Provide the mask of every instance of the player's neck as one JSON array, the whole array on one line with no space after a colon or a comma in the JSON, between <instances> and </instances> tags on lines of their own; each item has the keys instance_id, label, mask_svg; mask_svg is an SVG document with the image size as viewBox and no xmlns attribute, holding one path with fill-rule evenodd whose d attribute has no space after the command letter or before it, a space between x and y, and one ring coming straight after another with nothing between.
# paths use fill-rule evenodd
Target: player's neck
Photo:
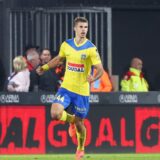
<instances>
[{"instance_id":1,"label":"player's neck","mask_svg":"<svg viewBox=\"0 0 160 160\"><path fill-rule=\"evenodd\" d=\"M86 39L86 37L80 38L82 37L75 37L75 41L77 45L82 44Z\"/></svg>"}]
</instances>

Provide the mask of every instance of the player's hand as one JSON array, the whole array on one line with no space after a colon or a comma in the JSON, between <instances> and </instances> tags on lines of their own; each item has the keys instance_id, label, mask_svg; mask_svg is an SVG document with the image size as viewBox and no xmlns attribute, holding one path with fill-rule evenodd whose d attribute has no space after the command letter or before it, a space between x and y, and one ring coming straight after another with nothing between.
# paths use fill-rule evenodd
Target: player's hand
<instances>
[{"instance_id":1,"label":"player's hand","mask_svg":"<svg viewBox=\"0 0 160 160\"><path fill-rule=\"evenodd\" d=\"M39 75L43 75L44 73L44 71L40 65L36 70L36 73Z\"/></svg>"},{"instance_id":2,"label":"player's hand","mask_svg":"<svg viewBox=\"0 0 160 160\"><path fill-rule=\"evenodd\" d=\"M87 78L87 80L90 84L91 83L94 81L94 77L91 75L90 74Z\"/></svg>"}]
</instances>

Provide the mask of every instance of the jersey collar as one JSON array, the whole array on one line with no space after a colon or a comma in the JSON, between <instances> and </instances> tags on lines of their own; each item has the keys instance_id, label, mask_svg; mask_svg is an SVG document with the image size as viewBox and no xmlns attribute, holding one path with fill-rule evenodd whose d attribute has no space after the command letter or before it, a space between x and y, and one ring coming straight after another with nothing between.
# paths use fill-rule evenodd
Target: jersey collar
<instances>
[{"instance_id":1,"label":"jersey collar","mask_svg":"<svg viewBox=\"0 0 160 160\"><path fill-rule=\"evenodd\" d=\"M88 39L87 38L82 42L84 43L78 44L76 42L74 37L74 43L76 47L78 47L82 46L86 43Z\"/></svg>"}]
</instances>

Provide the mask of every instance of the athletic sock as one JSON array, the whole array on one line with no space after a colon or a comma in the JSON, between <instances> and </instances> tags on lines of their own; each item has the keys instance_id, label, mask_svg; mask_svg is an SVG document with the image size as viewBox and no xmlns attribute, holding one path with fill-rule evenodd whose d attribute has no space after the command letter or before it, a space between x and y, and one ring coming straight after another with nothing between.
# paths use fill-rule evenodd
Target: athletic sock
<instances>
[{"instance_id":1,"label":"athletic sock","mask_svg":"<svg viewBox=\"0 0 160 160\"><path fill-rule=\"evenodd\" d=\"M60 119L62 121L69 122L70 123L74 123L75 117L75 116L68 113L64 110L62 113L62 115Z\"/></svg>"},{"instance_id":2,"label":"athletic sock","mask_svg":"<svg viewBox=\"0 0 160 160\"><path fill-rule=\"evenodd\" d=\"M84 131L85 132L80 133L76 130L77 137L78 145L77 150L84 150L85 143L86 137L86 127Z\"/></svg>"}]
</instances>

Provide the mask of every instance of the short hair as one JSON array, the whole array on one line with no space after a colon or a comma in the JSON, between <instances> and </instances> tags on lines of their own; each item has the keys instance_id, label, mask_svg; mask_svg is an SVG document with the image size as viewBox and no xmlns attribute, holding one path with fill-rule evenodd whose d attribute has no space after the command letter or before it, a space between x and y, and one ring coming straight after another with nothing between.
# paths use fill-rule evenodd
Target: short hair
<instances>
[{"instance_id":1,"label":"short hair","mask_svg":"<svg viewBox=\"0 0 160 160\"><path fill-rule=\"evenodd\" d=\"M88 23L88 20L84 17L76 17L74 20L74 24L73 22L74 28L77 24L77 23L81 22L86 23Z\"/></svg>"},{"instance_id":2,"label":"short hair","mask_svg":"<svg viewBox=\"0 0 160 160\"><path fill-rule=\"evenodd\" d=\"M47 50L48 51L49 51L51 55L51 50L49 48L45 48L41 50L40 55L42 55L43 51Z\"/></svg>"},{"instance_id":3,"label":"short hair","mask_svg":"<svg viewBox=\"0 0 160 160\"><path fill-rule=\"evenodd\" d=\"M25 58L22 56L18 56L14 58L13 63L13 67L15 72L18 72L24 70L26 67L27 69L27 64Z\"/></svg>"},{"instance_id":4,"label":"short hair","mask_svg":"<svg viewBox=\"0 0 160 160\"><path fill-rule=\"evenodd\" d=\"M27 55L27 60L30 61L36 58L35 57L37 58L38 55L39 57L39 53L35 50L34 49L30 50L30 51Z\"/></svg>"}]
</instances>

